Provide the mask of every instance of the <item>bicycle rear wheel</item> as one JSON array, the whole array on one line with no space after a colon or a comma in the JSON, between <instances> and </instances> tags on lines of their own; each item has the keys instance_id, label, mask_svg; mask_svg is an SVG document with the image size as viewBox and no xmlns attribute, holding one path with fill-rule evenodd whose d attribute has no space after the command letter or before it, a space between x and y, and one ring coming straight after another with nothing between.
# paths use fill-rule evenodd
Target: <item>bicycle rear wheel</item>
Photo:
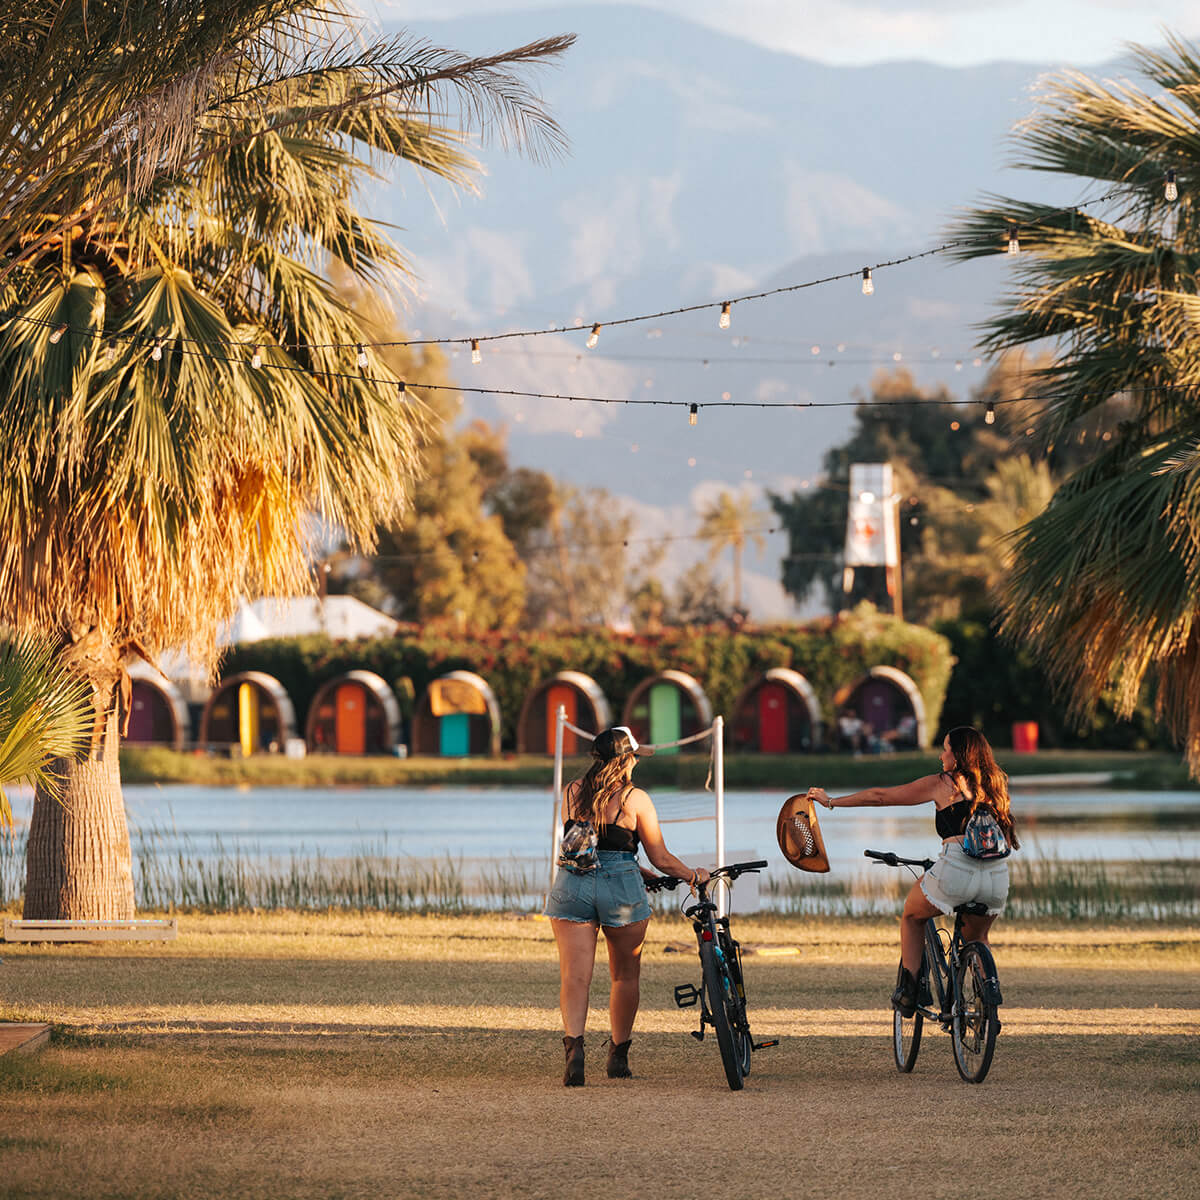
<instances>
[{"instance_id":1,"label":"bicycle rear wheel","mask_svg":"<svg viewBox=\"0 0 1200 1200\"><path fill-rule=\"evenodd\" d=\"M741 1090L744 1085L743 1055L734 1034L728 1013L729 997L736 994L727 970L719 963L712 943L701 943L700 952L704 987L708 1011L708 1018L715 1031L728 1084L731 1090Z\"/></svg>"},{"instance_id":2,"label":"bicycle rear wheel","mask_svg":"<svg viewBox=\"0 0 1200 1200\"><path fill-rule=\"evenodd\" d=\"M1000 1025L992 990L987 981L996 979L996 971L990 951L981 943L973 942L964 946L960 954L955 989L955 1007L951 1031L955 1062L961 1077L967 1082L978 1083L983 1081L989 1070Z\"/></svg>"},{"instance_id":3,"label":"bicycle rear wheel","mask_svg":"<svg viewBox=\"0 0 1200 1200\"><path fill-rule=\"evenodd\" d=\"M908 1017L903 1016L899 1010L893 1009L893 1048L897 1069L904 1073L910 1073L914 1068L920 1046L924 1019L919 1011ZM919 976L918 1002L924 1003L924 981L926 977L924 961Z\"/></svg>"}]
</instances>

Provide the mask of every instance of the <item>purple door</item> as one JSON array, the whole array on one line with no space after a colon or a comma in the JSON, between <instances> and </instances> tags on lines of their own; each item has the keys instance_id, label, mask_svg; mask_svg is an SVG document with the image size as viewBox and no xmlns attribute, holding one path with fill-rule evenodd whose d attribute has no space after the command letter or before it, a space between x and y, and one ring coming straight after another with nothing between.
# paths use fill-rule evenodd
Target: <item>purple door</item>
<instances>
[{"instance_id":1,"label":"purple door","mask_svg":"<svg viewBox=\"0 0 1200 1200\"><path fill-rule=\"evenodd\" d=\"M895 727L895 708L896 692L892 684L882 680L869 680L862 688L859 699L859 709L863 718L871 727L873 735L877 737Z\"/></svg>"}]
</instances>

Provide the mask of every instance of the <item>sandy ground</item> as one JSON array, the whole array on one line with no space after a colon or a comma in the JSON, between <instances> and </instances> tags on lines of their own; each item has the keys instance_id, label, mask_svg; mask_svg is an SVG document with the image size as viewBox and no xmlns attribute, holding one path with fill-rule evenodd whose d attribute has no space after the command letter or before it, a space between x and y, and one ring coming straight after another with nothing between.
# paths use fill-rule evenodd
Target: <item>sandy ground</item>
<instances>
[{"instance_id":1,"label":"sandy ground","mask_svg":"<svg viewBox=\"0 0 1200 1200\"><path fill-rule=\"evenodd\" d=\"M994 940L1006 1002L994 1067L981 1087L959 1081L946 1035L927 1032L915 1073L901 1076L892 1065L886 997L896 962L893 923L744 921L745 963L755 1034L783 1041L757 1054L744 1092L726 1089L715 1043L690 1038L696 1017L671 1003L673 985L699 979L683 923L657 920L647 951L631 1081L608 1081L603 1074L605 971L598 961L586 1088L562 1088L555 956L544 921L310 917L183 918L180 942L164 946L0 947L0 1016L56 1022L52 1047L31 1057L0 1059L0 1197L558 1197L580 1191L666 1200L732 1191L747 1197L1165 1197L1200 1197L1200 931L1156 926L1098 929L1008 926Z\"/></svg>"}]
</instances>

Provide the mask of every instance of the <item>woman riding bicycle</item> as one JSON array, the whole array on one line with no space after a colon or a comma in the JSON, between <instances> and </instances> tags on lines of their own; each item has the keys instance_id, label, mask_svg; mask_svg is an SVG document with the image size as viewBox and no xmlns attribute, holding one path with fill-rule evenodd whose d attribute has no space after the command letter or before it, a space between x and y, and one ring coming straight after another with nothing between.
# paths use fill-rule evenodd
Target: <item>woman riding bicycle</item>
<instances>
[{"instance_id":1,"label":"woman riding bicycle","mask_svg":"<svg viewBox=\"0 0 1200 1200\"><path fill-rule=\"evenodd\" d=\"M1019 846L1013 827L1006 774L998 767L987 739L973 727L955 727L945 737L941 754L942 771L900 786L871 788L833 799L820 787L809 788L808 798L831 809L866 806L908 806L931 802L936 806L935 827L943 842L941 854L933 867L914 884L906 900L901 922L901 973L891 1003L905 1016L912 1016L918 1000L917 974L923 957L925 922L940 913L952 915L957 905L976 901L987 905L987 916L963 915L963 941L987 942L988 932L1005 905L1009 886L1008 858L978 858L967 855L962 846L965 828L977 809L988 809L999 825L1010 848Z\"/></svg>"},{"instance_id":2,"label":"woman riding bicycle","mask_svg":"<svg viewBox=\"0 0 1200 1200\"><path fill-rule=\"evenodd\" d=\"M564 1086L584 1085L584 1032L599 928L603 928L607 944L611 982L609 1048L606 1072L610 1078L630 1078L627 1054L639 1001L640 957L651 913L637 856L639 840L652 864L664 873L697 883L708 879L708 871L689 867L665 848L655 808L647 793L631 784L631 775L639 757L647 754L625 725L601 731L592 742L592 764L584 776L565 787L561 808L564 850L546 908L555 936L560 964L560 997L566 1058Z\"/></svg>"}]
</instances>

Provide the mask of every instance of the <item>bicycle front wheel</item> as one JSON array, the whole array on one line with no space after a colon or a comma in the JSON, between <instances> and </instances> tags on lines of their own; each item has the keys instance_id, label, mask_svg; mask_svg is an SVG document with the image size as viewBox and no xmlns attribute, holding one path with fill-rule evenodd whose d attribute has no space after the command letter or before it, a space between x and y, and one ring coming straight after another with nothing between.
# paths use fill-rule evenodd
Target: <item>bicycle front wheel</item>
<instances>
[{"instance_id":1,"label":"bicycle front wheel","mask_svg":"<svg viewBox=\"0 0 1200 1200\"><path fill-rule=\"evenodd\" d=\"M920 1046L924 1019L919 1010L910 1017L905 1017L898 1009L893 1009L893 1047L897 1069L904 1073L910 1073L914 1068ZM919 990L918 999L919 1004L925 1002L923 985ZM924 963L918 979L923 982L925 978Z\"/></svg>"},{"instance_id":2,"label":"bicycle front wheel","mask_svg":"<svg viewBox=\"0 0 1200 1200\"><path fill-rule=\"evenodd\" d=\"M734 1035L728 1013L729 998L733 994L733 984L728 972L718 960L712 943L701 943L700 952L704 987L708 1011L708 1018L715 1031L728 1084L731 1090L742 1090L744 1083L743 1056Z\"/></svg>"},{"instance_id":3,"label":"bicycle front wheel","mask_svg":"<svg viewBox=\"0 0 1200 1200\"><path fill-rule=\"evenodd\" d=\"M1000 1025L992 987L986 981L996 979L996 971L990 951L982 943L972 942L964 946L960 954L955 986L955 1006L951 1030L955 1062L961 1077L967 1082L978 1083L983 1081L989 1070Z\"/></svg>"}]
</instances>

